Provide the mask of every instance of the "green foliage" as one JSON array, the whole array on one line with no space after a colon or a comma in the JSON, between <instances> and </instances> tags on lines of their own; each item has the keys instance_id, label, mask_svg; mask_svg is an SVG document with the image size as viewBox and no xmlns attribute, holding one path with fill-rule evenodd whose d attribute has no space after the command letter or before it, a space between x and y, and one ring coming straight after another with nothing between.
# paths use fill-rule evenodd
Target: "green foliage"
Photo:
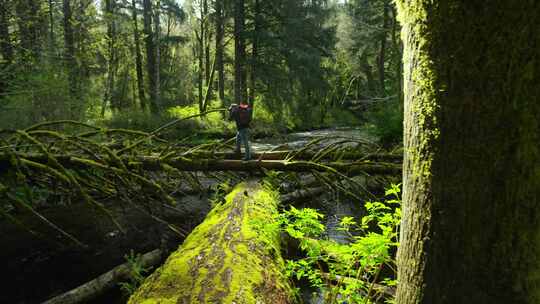
<instances>
[{"instance_id":1,"label":"green foliage","mask_svg":"<svg viewBox=\"0 0 540 304\"><path fill-rule=\"evenodd\" d=\"M234 127L233 122L228 121L222 112L214 112L202 117L198 117L193 119L197 124L200 129L205 130L217 130L221 131L228 130L233 130ZM192 105L188 106L177 106L167 109L167 112L172 119L181 118L193 115L200 114L199 110L198 105ZM224 108L222 104L219 100L213 100L208 106L207 111L214 109Z\"/></svg>"},{"instance_id":2,"label":"green foliage","mask_svg":"<svg viewBox=\"0 0 540 304\"><path fill-rule=\"evenodd\" d=\"M292 237L297 239L319 237L326 227L319 222L324 216L314 209L308 208L298 209L291 205L290 209L281 213L279 221L282 225L284 231L288 233Z\"/></svg>"},{"instance_id":3,"label":"green foliage","mask_svg":"<svg viewBox=\"0 0 540 304\"><path fill-rule=\"evenodd\" d=\"M129 282L120 282L119 284L122 291L127 297L134 293L137 289L143 282L145 278L148 274L151 268L146 268L142 266L141 261L141 254L135 254L132 249L129 254L123 256L128 264L130 272L129 273Z\"/></svg>"},{"instance_id":4,"label":"green foliage","mask_svg":"<svg viewBox=\"0 0 540 304\"><path fill-rule=\"evenodd\" d=\"M398 245L398 230L401 217L400 200L400 186L392 184L386 192L387 199L380 202L365 202L367 213L358 224L353 217L345 217L341 219L339 230L349 235L352 241L346 245L323 237L324 225L319 222L324 216L311 208L297 209L293 207L280 215L279 222L283 230L299 241L301 250L305 253L305 257L300 259L287 261L287 275L298 280L305 279L314 287L321 289L325 303L373 303L376 298L381 298L382 286L390 287L396 285L395 261L393 255ZM393 301L387 297L386 301Z\"/></svg>"},{"instance_id":5,"label":"green foliage","mask_svg":"<svg viewBox=\"0 0 540 304\"><path fill-rule=\"evenodd\" d=\"M368 132L375 136L384 147L389 147L401 142L403 137L403 114L402 109L398 103L400 101L390 101L392 102L382 103L372 108L369 112L365 114L368 122L367 127Z\"/></svg>"}]
</instances>

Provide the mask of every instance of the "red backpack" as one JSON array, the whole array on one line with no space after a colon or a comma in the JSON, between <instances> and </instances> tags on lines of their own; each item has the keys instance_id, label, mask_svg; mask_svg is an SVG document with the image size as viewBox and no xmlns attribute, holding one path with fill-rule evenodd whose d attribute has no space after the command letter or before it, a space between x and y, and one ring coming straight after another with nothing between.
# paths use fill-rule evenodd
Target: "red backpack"
<instances>
[{"instance_id":1,"label":"red backpack","mask_svg":"<svg viewBox=\"0 0 540 304\"><path fill-rule=\"evenodd\" d=\"M238 125L243 127L247 127L251 121L251 115L249 107L249 105L240 105L238 106L237 121Z\"/></svg>"}]
</instances>

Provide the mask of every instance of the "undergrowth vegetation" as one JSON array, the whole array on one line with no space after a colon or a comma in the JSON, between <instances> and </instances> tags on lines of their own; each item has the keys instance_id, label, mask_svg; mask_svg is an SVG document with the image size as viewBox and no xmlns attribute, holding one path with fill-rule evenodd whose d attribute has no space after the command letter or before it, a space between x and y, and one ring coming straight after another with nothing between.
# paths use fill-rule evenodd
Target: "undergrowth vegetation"
<instances>
[{"instance_id":1,"label":"undergrowth vegetation","mask_svg":"<svg viewBox=\"0 0 540 304\"><path fill-rule=\"evenodd\" d=\"M251 124L252 134L257 137L266 136L271 136L299 130L307 130L340 126L356 126L360 124L358 118L351 112L345 109L337 108L329 108L323 112L315 111L309 111L289 113L284 110L285 114L265 104L262 100L258 99L253 109L253 119ZM201 117L183 121L167 131L166 138L182 138L196 135L203 138L224 138L232 136L236 131L235 123L228 120L227 106L217 100L213 100L206 110L224 109L222 112L214 112ZM127 111L115 113L107 119L95 122L109 128L131 129L150 132L173 120L200 114L197 104L192 105L170 107L160 115L153 115L149 113Z\"/></svg>"},{"instance_id":2,"label":"undergrowth vegetation","mask_svg":"<svg viewBox=\"0 0 540 304\"><path fill-rule=\"evenodd\" d=\"M325 226L320 222L325 216L314 209L308 208L299 209L292 207L280 214L278 221L284 232L297 241L304 257L287 260L287 275L298 282L307 283L319 291L318 297L325 303L393 303L394 289L397 283L396 278L396 272L395 251L398 245L398 233L401 214L400 186L393 184L385 191L386 199L381 201L365 202L367 214L357 221L352 217L346 217L342 218L338 229L348 236L349 242L344 244L330 238L325 233Z\"/></svg>"}]
</instances>

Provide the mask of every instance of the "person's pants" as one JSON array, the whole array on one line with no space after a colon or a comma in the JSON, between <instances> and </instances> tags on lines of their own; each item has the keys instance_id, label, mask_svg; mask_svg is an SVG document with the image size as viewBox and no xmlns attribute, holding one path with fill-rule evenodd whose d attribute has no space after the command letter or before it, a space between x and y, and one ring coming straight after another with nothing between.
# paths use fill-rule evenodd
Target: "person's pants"
<instances>
[{"instance_id":1,"label":"person's pants","mask_svg":"<svg viewBox=\"0 0 540 304\"><path fill-rule=\"evenodd\" d=\"M244 128L237 131L236 140L236 152L239 153L241 152L241 143L245 144L244 145L245 153L244 160L248 160L251 159L250 147L249 142L249 130L248 128Z\"/></svg>"}]
</instances>

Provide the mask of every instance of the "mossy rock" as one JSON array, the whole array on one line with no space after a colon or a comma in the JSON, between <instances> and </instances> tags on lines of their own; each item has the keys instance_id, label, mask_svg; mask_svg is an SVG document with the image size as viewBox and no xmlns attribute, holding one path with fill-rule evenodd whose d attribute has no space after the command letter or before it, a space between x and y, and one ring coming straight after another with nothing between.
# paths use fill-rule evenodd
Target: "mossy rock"
<instances>
[{"instance_id":1,"label":"mossy rock","mask_svg":"<svg viewBox=\"0 0 540 304\"><path fill-rule=\"evenodd\" d=\"M270 303L275 304L292 303L291 289L284 274L284 262L280 253L279 229L274 221L279 201L278 193L255 182L248 182L237 185L221 204L217 205L206 218L188 237L180 248L169 257L163 266L150 276L129 300L128 304L181 303L255 303L259 304Z\"/></svg>"}]
</instances>

